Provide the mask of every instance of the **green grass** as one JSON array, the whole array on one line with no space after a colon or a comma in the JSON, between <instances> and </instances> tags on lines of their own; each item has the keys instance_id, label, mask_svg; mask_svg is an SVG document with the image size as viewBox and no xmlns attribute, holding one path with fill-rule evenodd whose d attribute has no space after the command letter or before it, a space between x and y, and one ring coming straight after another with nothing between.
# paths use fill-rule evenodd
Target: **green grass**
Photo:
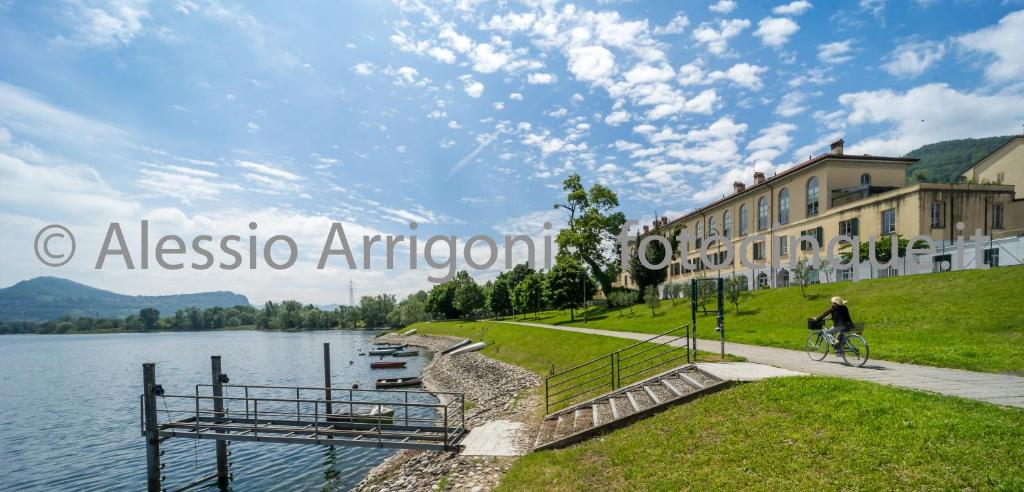
<instances>
[{"instance_id":1,"label":"green grass","mask_svg":"<svg viewBox=\"0 0 1024 492\"><path fill-rule=\"evenodd\" d=\"M565 449L532 453L520 458L503 478L498 491L537 490L929 490L1024 489L1024 412L957 398L934 395L870 383L820 377L775 378L741 385L674 408L625 428Z\"/></svg>"},{"instance_id":2,"label":"green grass","mask_svg":"<svg viewBox=\"0 0 1024 492\"><path fill-rule=\"evenodd\" d=\"M756 291L741 305L739 315L730 305L726 312L726 334L729 341L802 350L807 333L805 319L825 311L833 294L845 297L855 322L866 322L865 337L870 341L872 358L894 361L989 372L1024 373L1024 327L1020 289L1024 284L1024 265L986 270L974 270L808 286L806 299L798 287ZM690 322L690 309L688 300L680 300L674 305L664 300L656 316L642 304L630 309L607 311L603 308L592 308L589 322L569 322L569 312L542 312L539 322L635 332L656 333ZM698 318L698 338L716 338L712 313ZM714 309L714 302L708 302L709 309ZM526 321L536 321L529 314Z\"/></svg>"}]
</instances>

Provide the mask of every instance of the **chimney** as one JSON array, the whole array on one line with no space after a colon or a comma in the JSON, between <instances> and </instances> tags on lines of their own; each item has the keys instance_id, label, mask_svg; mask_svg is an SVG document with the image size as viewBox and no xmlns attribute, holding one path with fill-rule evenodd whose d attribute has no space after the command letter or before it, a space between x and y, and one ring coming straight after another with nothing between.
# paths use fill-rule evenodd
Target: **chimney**
<instances>
[{"instance_id":1,"label":"chimney","mask_svg":"<svg viewBox=\"0 0 1024 492\"><path fill-rule=\"evenodd\" d=\"M845 143L843 139L839 139L831 144L831 149L830 154L838 156L842 156L844 152L844 143Z\"/></svg>"},{"instance_id":2,"label":"chimney","mask_svg":"<svg viewBox=\"0 0 1024 492\"><path fill-rule=\"evenodd\" d=\"M760 184L764 182L765 180L765 175L764 173L759 171L755 171L753 176L754 176L755 185L756 184Z\"/></svg>"},{"instance_id":3,"label":"chimney","mask_svg":"<svg viewBox=\"0 0 1024 492\"><path fill-rule=\"evenodd\" d=\"M745 190L745 184L739 181L737 181L733 183L734 191L734 193L739 193Z\"/></svg>"},{"instance_id":4,"label":"chimney","mask_svg":"<svg viewBox=\"0 0 1024 492\"><path fill-rule=\"evenodd\" d=\"M668 220L667 216L662 216L661 219L661 223L662 227L667 226L668 222Z\"/></svg>"},{"instance_id":5,"label":"chimney","mask_svg":"<svg viewBox=\"0 0 1024 492\"><path fill-rule=\"evenodd\" d=\"M643 228L643 234L646 235L650 232L650 229L648 225L644 225Z\"/></svg>"}]
</instances>

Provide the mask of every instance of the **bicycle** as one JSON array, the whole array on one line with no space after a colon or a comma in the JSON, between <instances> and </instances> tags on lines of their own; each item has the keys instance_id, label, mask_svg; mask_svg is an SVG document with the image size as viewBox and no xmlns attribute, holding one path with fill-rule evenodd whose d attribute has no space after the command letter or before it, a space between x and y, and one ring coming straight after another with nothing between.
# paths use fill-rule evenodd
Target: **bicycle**
<instances>
[{"instance_id":1,"label":"bicycle","mask_svg":"<svg viewBox=\"0 0 1024 492\"><path fill-rule=\"evenodd\" d=\"M862 335L864 328L864 323L855 323L851 330L840 334L840 347L836 352L843 360L845 364L856 367L861 367L867 362L869 355L869 344ZM829 333L829 329L824 323L812 318L808 322L808 328L812 332L808 335L805 345L805 349L808 355L812 360L821 361L828 355L829 350L834 348L836 341L835 337Z\"/></svg>"}]
</instances>

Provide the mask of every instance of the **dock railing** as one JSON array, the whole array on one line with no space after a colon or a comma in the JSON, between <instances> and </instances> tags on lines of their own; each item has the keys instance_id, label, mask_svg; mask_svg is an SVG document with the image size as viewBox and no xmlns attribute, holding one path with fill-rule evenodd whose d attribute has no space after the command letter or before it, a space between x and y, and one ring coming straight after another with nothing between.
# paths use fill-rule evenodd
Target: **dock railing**
<instances>
[{"instance_id":1,"label":"dock railing","mask_svg":"<svg viewBox=\"0 0 1024 492\"><path fill-rule=\"evenodd\" d=\"M564 407L586 396L597 396L655 373L655 369L672 364L688 363L697 360L690 325L683 325L595 359L555 373L545 378L545 413L550 414L552 410Z\"/></svg>"},{"instance_id":2,"label":"dock railing","mask_svg":"<svg viewBox=\"0 0 1024 492\"><path fill-rule=\"evenodd\" d=\"M224 396L213 395L214 384L195 384L195 394L162 394L157 396L161 401L156 405L158 434L161 439L176 437L219 440L338 445L420 449L453 449L466 432L464 393L405 390L342 389L335 387L313 387L250 385L219 385ZM333 398L326 399L329 391ZM435 397L441 401L434 404Z\"/></svg>"}]
</instances>

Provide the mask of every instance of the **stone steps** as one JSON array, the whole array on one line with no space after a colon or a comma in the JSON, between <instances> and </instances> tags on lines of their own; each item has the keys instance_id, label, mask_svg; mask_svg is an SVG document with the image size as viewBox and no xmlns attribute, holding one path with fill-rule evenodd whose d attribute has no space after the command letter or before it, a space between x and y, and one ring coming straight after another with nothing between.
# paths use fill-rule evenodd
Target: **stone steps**
<instances>
[{"instance_id":1,"label":"stone steps","mask_svg":"<svg viewBox=\"0 0 1024 492\"><path fill-rule=\"evenodd\" d=\"M558 411L545 417L541 424L535 443L534 450L559 448L584 440L594 435L638 420L673 405L687 402L699 396L724 388L729 383L702 370L691 364L671 370L653 377Z\"/></svg>"}]
</instances>

